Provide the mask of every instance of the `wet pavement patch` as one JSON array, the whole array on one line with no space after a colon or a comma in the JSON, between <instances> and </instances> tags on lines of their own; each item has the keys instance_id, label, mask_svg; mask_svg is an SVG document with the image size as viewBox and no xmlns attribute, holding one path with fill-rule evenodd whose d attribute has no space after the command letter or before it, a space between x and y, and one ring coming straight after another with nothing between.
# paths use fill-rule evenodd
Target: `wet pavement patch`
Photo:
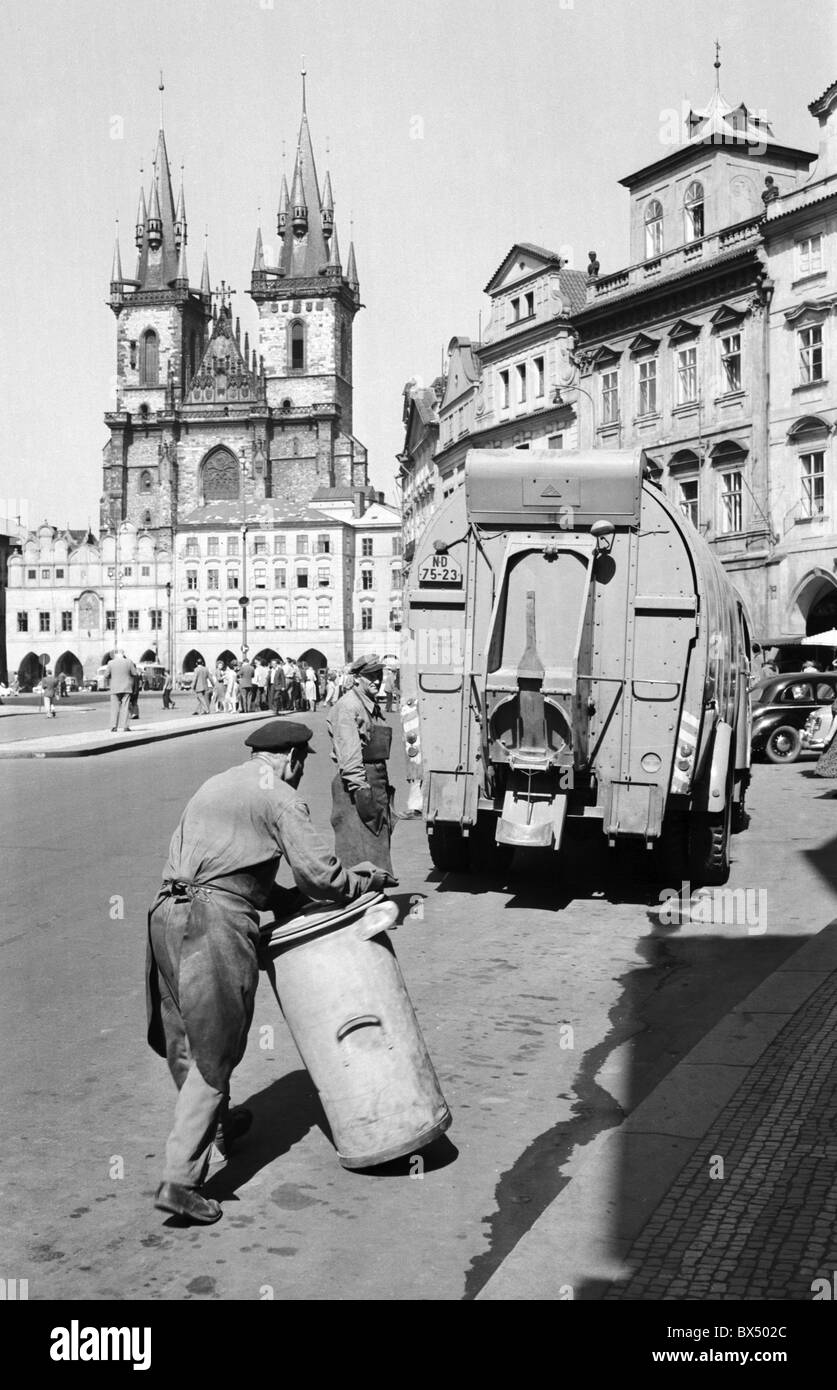
<instances>
[{"instance_id":1,"label":"wet pavement patch","mask_svg":"<svg viewBox=\"0 0 837 1390\"><path fill-rule=\"evenodd\" d=\"M205 1295L214 1293L216 1288L216 1281L212 1278L206 1275L195 1277L186 1287L188 1292L192 1294Z\"/></svg>"},{"instance_id":2,"label":"wet pavement patch","mask_svg":"<svg viewBox=\"0 0 837 1390\"><path fill-rule=\"evenodd\" d=\"M290 1183L285 1183L273 1189L270 1195L270 1200L279 1207L286 1210L298 1210L316 1204L321 1204L321 1199L307 1196L300 1186Z\"/></svg>"}]
</instances>

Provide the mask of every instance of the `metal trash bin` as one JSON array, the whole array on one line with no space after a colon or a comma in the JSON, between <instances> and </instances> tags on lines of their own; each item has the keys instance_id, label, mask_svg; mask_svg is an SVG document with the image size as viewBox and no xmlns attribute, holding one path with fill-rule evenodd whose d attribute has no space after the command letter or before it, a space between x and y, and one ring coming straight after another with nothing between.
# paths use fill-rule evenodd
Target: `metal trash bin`
<instances>
[{"instance_id":1,"label":"metal trash bin","mask_svg":"<svg viewBox=\"0 0 837 1390\"><path fill-rule=\"evenodd\" d=\"M395 922L398 910L380 893L368 893L345 908L326 910L314 903L293 918L263 930L263 947L272 964L272 981L284 1015L301 1058L319 1093L341 1164L351 1170L371 1167L420 1150L448 1129L451 1120L387 931Z\"/></svg>"}]
</instances>

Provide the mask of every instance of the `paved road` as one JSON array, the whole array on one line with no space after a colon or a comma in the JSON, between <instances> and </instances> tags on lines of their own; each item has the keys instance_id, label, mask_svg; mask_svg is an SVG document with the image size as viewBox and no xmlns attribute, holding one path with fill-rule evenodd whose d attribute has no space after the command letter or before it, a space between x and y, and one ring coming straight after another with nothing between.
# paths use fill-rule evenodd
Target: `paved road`
<instances>
[{"instance_id":1,"label":"paved road","mask_svg":"<svg viewBox=\"0 0 837 1390\"><path fill-rule=\"evenodd\" d=\"M455 1122L418 1177L406 1161L370 1175L341 1170L323 1128L323 1115L266 984L260 987L248 1052L235 1077L234 1100L251 1104L257 1119L250 1139L228 1171L224 1220L211 1229L175 1228L151 1207L174 1096L165 1066L144 1044L144 914L160 873L168 840L186 799L205 777L238 760L242 733L221 728L183 741L120 751L101 760L4 765L0 847L6 868L0 936L5 968L0 975L0 1034L7 1137L3 1192L7 1275L29 1278L30 1298L458 1299L472 1297L565 1182L561 1170L574 1148L620 1120L730 1008L837 912L835 801L807 767L756 768L750 830L734 842L736 859L730 886L754 890L751 927L732 921L730 904L715 903L715 919L668 926L657 917L658 895L634 864L611 865L599 846L575 852L571 879L553 862L519 865L516 879L481 883L431 871L420 822L400 823L393 848L404 904L414 906L394 942ZM304 789L319 823L328 825L330 762L322 755L308 761ZM312 716L318 751L326 753L322 714Z\"/></svg>"}]
</instances>

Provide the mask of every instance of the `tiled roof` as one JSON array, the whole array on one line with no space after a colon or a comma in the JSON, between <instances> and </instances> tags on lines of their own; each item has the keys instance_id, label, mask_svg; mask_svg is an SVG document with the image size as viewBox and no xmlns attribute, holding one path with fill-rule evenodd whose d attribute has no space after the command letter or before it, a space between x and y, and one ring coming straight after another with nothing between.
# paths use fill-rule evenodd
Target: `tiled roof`
<instances>
[{"instance_id":1,"label":"tiled roof","mask_svg":"<svg viewBox=\"0 0 837 1390\"><path fill-rule=\"evenodd\" d=\"M562 293L565 299L569 304L571 313L575 313L586 306L587 273L568 268L562 268L559 272L559 281Z\"/></svg>"},{"instance_id":2,"label":"tiled roof","mask_svg":"<svg viewBox=\"0 0 837 1390\"><path fill-rule=\"evenodd\" d=\"M274 499L267 499L249 504L233 500L220 500L210 502L188 514L181 524L185 526L215 525L220 527L249 526L268 526L291 524L324 524L334 520L320 512L303 508L295 511L284 508Z\"/></svg>"},{"instance_id":3,"label":"tiled roof","mask_svg":"<svg viewBox=\"0 0 837 1390\"><path fill-rule=\"evenodd\" d=\"M814 116L819 115L821 111L825 109L837 91L837 79L829 85L819 97L809 104L809 112Z\"/></svg>"}]
</instances>

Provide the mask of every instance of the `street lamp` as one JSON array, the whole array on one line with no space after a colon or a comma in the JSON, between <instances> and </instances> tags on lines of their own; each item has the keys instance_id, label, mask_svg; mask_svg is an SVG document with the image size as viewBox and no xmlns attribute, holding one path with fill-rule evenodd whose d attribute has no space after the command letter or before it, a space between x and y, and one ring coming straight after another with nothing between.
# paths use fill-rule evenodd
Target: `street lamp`
<instances>
[{"instance_id":1,"label":"street lamp","mask_svg":"<svg viewBox=\"0 0 837 1390\"><path fill-rule=\"evenodd\" d=\"M246 548L247 524L241 526L242 568L242 593L239 599L242 617L242 659L246 659L248 651L247 611L249 600L247 593L247 555Z\"/></svg>"},{"instance_id":2,"label":"street lamp","mask_svg":"<svg viewBox=\"0 0 837 1390\"><path fill-rule=\"evenodd\" d=\"M173 664L172 641L172 583L170 579L165 584L167 600L167 645L168 667L173 676L174 668Z\"/></svg>"},{"instance_id":3,"label":"street lamp","mask_svg":"<svg viewBox=\"0 0 837 1390\"><path fill-rule=\"evenodd\" d=\"M595 402L593 397L590 392L576 383L564 387L563 391L574 392L579 392L587 397L591 404L591 419L593 442L595 445L595 433L596 429L595 420ZM572 400L566 399L563 394L561 387L556 387L552 399L552 404L557 407L573 404Z\"/></svg>"}]
</instances>

